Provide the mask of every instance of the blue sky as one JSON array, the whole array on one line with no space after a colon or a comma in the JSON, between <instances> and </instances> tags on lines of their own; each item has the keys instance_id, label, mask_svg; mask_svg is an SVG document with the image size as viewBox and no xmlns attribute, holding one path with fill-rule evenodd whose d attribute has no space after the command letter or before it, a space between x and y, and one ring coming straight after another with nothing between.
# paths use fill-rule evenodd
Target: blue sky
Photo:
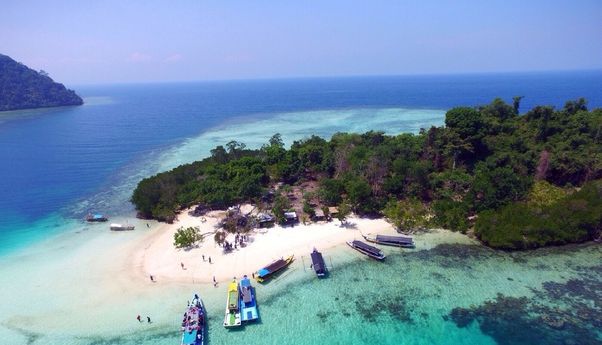
<instances>
[{"instance_id":1,"label":"blue sky","mask_svg":"<svg viewBox=\"0 0 602 345\"><path fill-rule=\"evenodd\" d=\"M602 69L602 1L533 0L529 1L471 1L467 0L447 1L355 1L351 0L297 1L278 0L270 1L38 1L2 0L0 7L0 52L37 69L44 69L56 80L70 84L95 83L272 78L327 76L463 73L587 69Z\"/></svg>"}]
</instances>

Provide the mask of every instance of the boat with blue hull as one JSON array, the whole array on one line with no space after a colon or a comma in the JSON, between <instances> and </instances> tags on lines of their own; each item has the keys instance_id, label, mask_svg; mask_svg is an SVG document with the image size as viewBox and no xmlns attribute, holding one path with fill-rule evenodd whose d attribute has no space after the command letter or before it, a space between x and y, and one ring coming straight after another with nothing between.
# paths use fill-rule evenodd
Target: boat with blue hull
<instances>
[{"instance_id":1,"label":"boat with blue hull","mask_svg":"<svg viewBox=\"0 0 602 345\"><path fill-rule=\"evenodd\" d=\"M284 269L291 264L294 260L294 254L285 259L283 258L277 260L273 262L261 269L256 272L255 277L256 280L261 283L264 282L273 276L278 272Z\"/></svg>"},{"instance_id":2,"label":"boat with blue hull","mask_svg":"<svg viewBox=\"0 0 602 345\"><path fill-rule=\"evenodd\" d=\"M92 214L90 213L86 215L85 220L88 222L104 222L108 221L108 217L102 214Z\"/></svg>"},{"instance_id":3,"label":"boat with blue hull","mask_svg":"<svg viewBox=\"0 0 602 345\"><path fill-rule=\"evenodd\" d=\"M206 316L206 312L202 301L196 293L193 299L186 310L182 323L182 336L181 345L205 345Z\"/></svg>"},{"instance_id":4,"label":"boat with blue hull","mask_svg":"<svg viewBox=\"0 0 602 345\"><path fill-rule=\"evenodd\" d=\"M240 302L241 322L247 322L256 320L259 318L256 299L255 290L251 284L250 278L249 280L246 274L239 284L240 296Z\"/></svg>"}]
</instances>

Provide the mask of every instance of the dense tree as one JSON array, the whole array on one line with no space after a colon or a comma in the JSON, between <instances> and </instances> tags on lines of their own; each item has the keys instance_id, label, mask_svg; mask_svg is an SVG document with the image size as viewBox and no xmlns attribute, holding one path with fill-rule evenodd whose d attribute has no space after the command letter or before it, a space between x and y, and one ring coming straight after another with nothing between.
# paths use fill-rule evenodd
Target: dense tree
<instances>
[{"instance_id":1,"label":"dense tree","mask_svg":"<svg viewBox=\"0 0 602 345\"><path fill-rule=\"evenodd\" d=\"M51 107L73 105L80 105L84 102L74 91L66 89L64 85L54 82L45 71L37 72L14 60L7 56L0 54L0 111L46 107Z\"/></svg>"},{"instance_id":2,"label":"dense tree","mask_svg":"<svg viewBox=\"0 0 602 345\"><path fill-rule=\"evenodd\" d=\"M177 248L187 248L192 246L199 241L203 239L201 235L198 227L189 227L185 228L181 226L174 234L174 246Z\"/></svg>"},{"instance_id":3,"label":"dense tree","mask_svg":"<svg viewBox=\"0 0 602 345\"><path fill-rule=\"evenodd\" d=\"M329 141L315 136L294 142L289 149L285 148L281 136L277 133L260 149L250 149L236 140L215 148L208 158L141 180L132 197L140 216L172 221L178 210L196 203L203 203L214 208L225 208L237 203L263 200L281 222L284 212L291 207L288 197L278 194L274 200L265 197L267 189L276 189L276 184L281 184L284 191L315 181L316 191L311 198L305 198L304 211L310 215L316 202L321 207L338 205L352 210L359 215L384 214L403 230L432 224L463 232L472 229L474 216L479 220L475 230L483 241L490 245L508 248L525 248L552 243L563 243L591 238L591 224L556 222L552 224L534 223L541 213L545 217L561 205L567 209L579 209L578 205L586 205L582 215L587 218L596 202L568 201L576 188L602 177L602 110L587 111L585 100L570 101L561 111L550 107L535 107L524 115L518 115L519 98L515 98L512 106L497 98L489 105L473 108L462 107L450 109L446 114L445 127L433 127L418 134L402 134L391 136L372 131L362 134L336 133ZM567 234L559 230L558 224L578 226L589 230ZM529 221L523 223L510 219L513 212Z\"/></svg>"}]
</instances>

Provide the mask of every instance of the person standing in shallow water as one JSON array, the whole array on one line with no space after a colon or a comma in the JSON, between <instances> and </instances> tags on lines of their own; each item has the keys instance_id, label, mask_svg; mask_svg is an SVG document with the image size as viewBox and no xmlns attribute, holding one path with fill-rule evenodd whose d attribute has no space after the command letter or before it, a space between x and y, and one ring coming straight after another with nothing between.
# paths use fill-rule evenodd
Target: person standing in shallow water
<instances>
[{"instance_id":1,"label":"person standing in shallow water","mask_svg":"<svg viewBox=\"0 0 602 345\"><path fill-rule=\"evenodd\" d=\"M141 316L139 315L138 314L136 319L140 322L141 322Z\"/></svg>"},{"instance_id":2,"label":"person standing in shallow water","mask_svg":"<svg viewBox=\"0 0 602 345\"><path fill-rule=\"evenodd\" d=\"M151 320L149 316L147 316L147 322L150 323L151 323Z\"/></svg>"}]
</instances>

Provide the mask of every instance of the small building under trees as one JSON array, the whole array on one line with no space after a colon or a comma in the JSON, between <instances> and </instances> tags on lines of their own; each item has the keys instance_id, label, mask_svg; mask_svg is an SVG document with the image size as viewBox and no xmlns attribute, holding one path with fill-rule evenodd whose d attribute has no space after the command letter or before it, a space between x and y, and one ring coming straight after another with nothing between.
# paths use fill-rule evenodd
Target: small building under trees
<instances>
[{"instance_id":1,"label":"small building under trees","mask_svg":"<svg viewBox=\"0 0 602 345\"><path fill-rule=\"evenodd\" d=\"M298 223L299 220L296 212L294 211L287 211L289 212L284 212L284 224L291 224Z\"/></svg>"}]
</instances>

